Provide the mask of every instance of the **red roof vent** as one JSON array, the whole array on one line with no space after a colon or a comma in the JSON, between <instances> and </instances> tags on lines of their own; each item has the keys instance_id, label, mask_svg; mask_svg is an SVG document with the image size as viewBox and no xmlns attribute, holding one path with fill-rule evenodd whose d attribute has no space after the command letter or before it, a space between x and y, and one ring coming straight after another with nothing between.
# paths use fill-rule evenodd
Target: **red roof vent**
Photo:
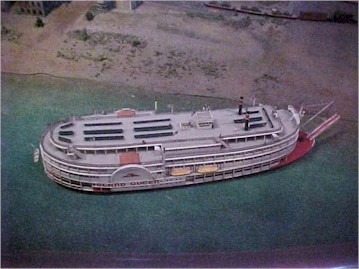
<instances>
[{"instance_id":1,"label":"red roof vent","mask_svg":"<svg viewBox=\"0 0 359 269\"><path fill-rule=\"evenodd\" d=\"M127 108L126 108L116 111L117 117L132 117L136 115L136 111L133 109Z\"/></svg>"}]
</instances>

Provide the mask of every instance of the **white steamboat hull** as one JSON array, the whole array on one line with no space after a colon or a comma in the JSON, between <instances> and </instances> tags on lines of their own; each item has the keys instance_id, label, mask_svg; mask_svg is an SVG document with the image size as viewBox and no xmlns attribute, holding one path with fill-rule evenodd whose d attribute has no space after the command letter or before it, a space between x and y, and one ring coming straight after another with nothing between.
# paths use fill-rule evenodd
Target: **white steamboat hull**
<instances>
[{"instance_id":1,"label":"white steamboat hull","mask_svg":"<svg viewBox=\"0 0 359 269\"><path fill-rule=\"evenodd\" d=\"M297 143L298 137L298 130L295 133L285 139L273 144L257 148L237 151L219 152L206 155L187 156L178 158L168 158L161 164L156 165L146 167L141 165L128 165L121 168L115 167L102 167L104 168L81 166L75 165L58 160L45 151L41 146L42 159L46 174L58 184L77 190L93 192L119 192L145 190L183 186L225 180L262 172L275 168L293 151ZM181 169L185 168L185 173L174 176L170 173L175 169ZM120 169L122 172L119 176L113 177ZM208 171L201 171L201 169L208 167ZM218 169L211 169L216 166Z\"/></svg>"},{"instance_id":2,"label":"white steamboat hull","mask_svg":"<svg viewBox=\"0 0 359 269\"><path fill-rule=\"evenodd\" d=\"M42 136L40 146L42 160L45 172L50 178L60 185L77 190L92 192L121 192L176 187L236 178L269 170L287 164L309 152L314 143L306 134L299 131L300 115L292 106L288 106L288 110L277 110L270 106L260 105L244 109L246 115L235 109L226 109L211 111L205 109L199 112L182 112L175 114L158 114L154 112L139 112L129 109L124 109L111 114L73 117L68 121L50 125Z\"/></svg>"}]
</instances>

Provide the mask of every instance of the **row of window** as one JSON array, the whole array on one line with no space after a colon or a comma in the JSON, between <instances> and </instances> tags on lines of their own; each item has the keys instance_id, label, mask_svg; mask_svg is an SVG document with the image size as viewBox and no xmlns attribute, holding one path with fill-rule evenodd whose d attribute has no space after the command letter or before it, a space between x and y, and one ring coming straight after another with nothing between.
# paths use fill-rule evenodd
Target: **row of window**
<instances>
[{"instance_id":1,"label":"row of window","mask_svg":"<svg viewBox=\"0 0 359 269\"><path fill-rule=\"evenodd\" d=\"M201 179L205 180L207 178L211 178L219 180L219 179L223 179L227 176L237 176L246 175L267 170L272 166L270 165L279 161L279 159L278 159L260 164L255 165L222 172L216 172L210 175L202 174L187 176L186 179L187 182L193 182L196 180ZM82 182L69 179L62 176L54 174L50 172L52 178L63 183L67 185L71 185L73 187L92 187L92 183L86 182ZM172 184L182 179L175 180L171 179L165 179L161 184L163 185Z\"/></svg>"},{"instance_id":2,"label":"row of window","mask_svg":"<svg viewBox=\"0 0 359 269\"><path fill-rule=\"evenodd\" d=\"M106 173L111 173L115 170L113 169L93 169L89 168L87 169L74 167L67 165L62 165L64 164L51 160L53 159L47 158L45 157L44 161L46 162L48 166L53 167L53 165L57 166L57 167L65 169L71 171L75 172L90 173L99 173L97 174Z\"/></svg>"},{"instance_id":3,"label":"row of window","mask_svg":"<svg viewBox=\"0 0 359 269\"><path fill-rule=\"evenodd\" d=\"M226 143L234 143L245 142L261 140L267 140L272 138L272 136L270 135L262 135L260 136L246 137L232 138L228 139L224 139L222 140ZM224 146L222 145L214 145L212 146L203 147L199 146L196 148L181 148L171 149L170 152L173 153L183 153L187 152L187 151L192 153L198 151L203 151L209 149L221 149L219 148Z\"/></svg>"},{"instance_id":4,"label":"row of window","mask_svg":"<svg viewBox=\"0 0 359 269\"><path fill-rule=\"evenodd\" d=\"M89 150L83 149L79 149L80 152L86 154L117 154L125 152L130 152L149 151L153 151L155 150L155 146L150 146L143 145L139 146L126 148L106 149L107 150L102 149L96 150L93 149ZM67 153L67 149L59 148L56 149L66 154Z\"/></svg>"},{"instance_id":5,"label":"row of window","mask_svg":"<svg viewBox=\"0 0 359 269\"><path fill-rule=\"evenodd\" d=\"M211 152L220 150L221 145L212 145L208 146L202 146L204 147L199 146L195 148L179 148L167 150L165 150L165 152L171 154L170 156L178 154L183 154L190 153L192 154L197 153L197 154L201 153L205 153L209 151L211 151Z\"/></svg>"},{"instance_id":6,"label":"row of window","mask_svg":"<svg viewBox=\"0 0 359 269\"><path fill-rule=\"evenodd\" d=\"M61 182L66 184L67 185L82 187L92 187L94 183L78 181L76 180L72 180L61 175L55 174L47 170L48 172L55 181ZM172 184L182 179L166 179L162 181L161 182L161 183L158 180L157 183L161 184ZM138 184L143 186L147 185L151 185L151 183L147 184ZM132 187L135 185L130 185L127 187ZM116 187L120 187L120 183L119 182L119 186Z\"/></svg>"},{"instance_id":7,"label":"row of window","mask_svg":"<svg viewBox=\"0 0 359 269\"><path fill-rule=\"evenodd\" d=\"M96 176L80 175L73 173L63 171L51 166L50 165L47 169L52 171L58 175L65 176L68 178L72 178L77 180L88 179L101 179L99 178L105 179L102 177Z\"/></svg>"},{"instance_id":8,"label":"row of window","mask_svg":"<svg viewBox=\"0 0 359 269\"><path fill-rule=\"evenodd\" d=\"M235 158L244 157L262 153L264 154L267 151L272 151L277 149L281 149L283 146L282 144L278 144L265 150L261 149L254 149L250 151L244 152L239 152L231 154L226 154L214 156L206 156L200 157L196 156L192 158L187 158L175 160L167 160L166 163L169 164L174 164L183 163L183 164L191 162L203 162L221 160L225 161L227 159ZM287 146L288 145L292 144L294 140L290 140L287 142Z\"/></svg>"},{"instance_id":9,"label":"row of window","mask_svg":"<svg viewBox=\"0 0 359 269\"><path fill-rule=\"evenodd\" d=\"M273 160L273 161L260 164L252 166L240 168L232 170L223 171L217 172L210 174L199 174L188 176L186 177L186 181L191 182L201 179L200 180L208 178L213 178L213 180L218 180L226 178L244 175L246 175L263 171L267 170L271 167L271 163L272 165L280 160Z\"/></svg>"},{"instance_id":10,"label":"row of window","mask_svg":"<svg viewBox=\"0 0 359 269\"><path fill-rule=\"evenodd\" d=\"M257 136L245 137L233 138L227 139L223 139L224 142L229 143L236 143L241 142L254 141L258 140L271 139L272 137L272 135L261 135Z\"/></svg>"},{"instance_id":11,"label":"row of window","mask_svg":"<svg viewBox=\"0 0 359 269\"><path fill-rule=\"evenodd\" d=\"M80 175L75 172L77 172L81 173L102 174L106 173L108 174L112 174L115 170L117 168L111 169L90 169L76 168L66 165L64 165L44 156L44 161L47 168L47 169L55 171L57 174L64 173L64 175L68 174L69 176L74 178L80 180L88 178L97 179L104 178L104 177L88 175ZM153 174L155 174L158 176L162 175L164 171L153 171L152 175ZM60 169L64 169L68 171L65 171ZM68 172L71 171L75 173Z\"/></svg>"},{"instance_id":12,"label":"row of window","mask_svg":"<svg viewBox=\"0 0 359 269\"><path fill-rule=\"evenodd\" d=\"M218 163L221 167L229 167L232 165L237 165L241 164L242 165L261 162L262 161L266 159L272 158L274 156L279 156L284 155L288 152L289 148L285 148L281 150L276 152L258 156L258 157L244 159L236 160L223 160L222 162ZM196 165L190 165L188 166L182 166L185 167L190 167L194 172L196 169ZM264 165L262 164L255 164L259 166ZM168 170L168 174L170 174L170 171L172 170ZM208 165L211 165L211 163L208 163Z\"/></svg>"},{"instance_id":13,"label":"row of window","mask_svg":"<svg viewBox=\"0 0 359 269\"><path fill-rule=\"evenodd\" d=\"M123 148L116 149L102 150L81 150L79 151L85 154L116 154L125 152L129 152L148 151L154 151L155 146L141 146L141 147Z\"/></svg>"},{"instance_id":14,"label":"row of window","mask_svg":"<svg viewBox=\"0 0 359 269\"><path fill-rule=\"evenodd\" d=\"M76 181L68 179L64 177L51 173L50 174L51 176L55 181L65 183L67 185L71 185L73 187L92 187L92 185L91 183L83 182Z\"/></svg>"}]
</instances>

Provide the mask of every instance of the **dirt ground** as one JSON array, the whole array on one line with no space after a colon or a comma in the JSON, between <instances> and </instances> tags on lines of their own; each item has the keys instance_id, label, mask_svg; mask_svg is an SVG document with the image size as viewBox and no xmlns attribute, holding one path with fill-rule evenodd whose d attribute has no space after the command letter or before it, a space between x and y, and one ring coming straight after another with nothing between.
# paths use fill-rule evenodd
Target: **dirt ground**
<instances>
[{"instance_id":1,"label":"dirt ground","mask_svg":"<svg viewBox=\"0 0 359 269\"><path fill-rule=\"evenodd\" d=\"M255 96L257 101L281 106L319 103L335 100L335 108L345 119L357 120L358 70L358 25L316 22L292 21L225 12L205 7L202 2L145 2L133 12L121 13L117 10L106 13L99 14L90 22L86 20L84 15L96 2L73 1L54 10L44 19L45 27L39 29L34 26L36 18L32 16L2 13L1 72L27 73L46 73L58 76L85 78L133 86L144 90L214 96L238 99L242 95L249 100ZM281 8L287 4L281 3Z\"/></svg>"}]
</instances>

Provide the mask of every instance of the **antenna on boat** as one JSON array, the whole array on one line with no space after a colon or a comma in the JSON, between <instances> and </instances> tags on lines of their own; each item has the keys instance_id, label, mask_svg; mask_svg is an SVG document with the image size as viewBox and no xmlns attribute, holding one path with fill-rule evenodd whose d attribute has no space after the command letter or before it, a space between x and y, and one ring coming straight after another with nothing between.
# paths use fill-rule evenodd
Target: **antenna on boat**
<instances>
[{"instance_id":1,"label":"antenna on boat","mask_svg":"<svg viewBox=\"0 0 359 269\"><path fill-rule=\"evenodd\" d=\"M252 106L254 107L256 104L256 98L255 94L252 98Z\"/></svg>"},{"instance_id":2,"label":"antenna on boat","mask_svg":"<svg viewBox=\"0 0 359 269\"><path fill-rule=\"evenodd\" d=\"M303 105L300 106L299 115L301 119L304 115L305 113L305 111L303 108Z\"/></svg>"},{"instance_id":3,"label":"antenna on boat","mask_svg":"<svg viewBox=\"0 0 359 269\"><path fill-rule=\"evenodd\" d=\"M299 102L300 106L300 108L298 113L300 118L303 118L306 111L304 110L303 101L303 100Z\"/></svg>"},{"instance_id":4,"label":"antenna on boat","mask_svg":"<svg viewBox=\"0 0 359 269\"><path fill-rule=\"evenodd\" d=\"M174 110L174 105L172 104L168 104L167 107L168 108L172 109L171 110L171 114L173 114Z\"/></svg>"}]
</instances>

